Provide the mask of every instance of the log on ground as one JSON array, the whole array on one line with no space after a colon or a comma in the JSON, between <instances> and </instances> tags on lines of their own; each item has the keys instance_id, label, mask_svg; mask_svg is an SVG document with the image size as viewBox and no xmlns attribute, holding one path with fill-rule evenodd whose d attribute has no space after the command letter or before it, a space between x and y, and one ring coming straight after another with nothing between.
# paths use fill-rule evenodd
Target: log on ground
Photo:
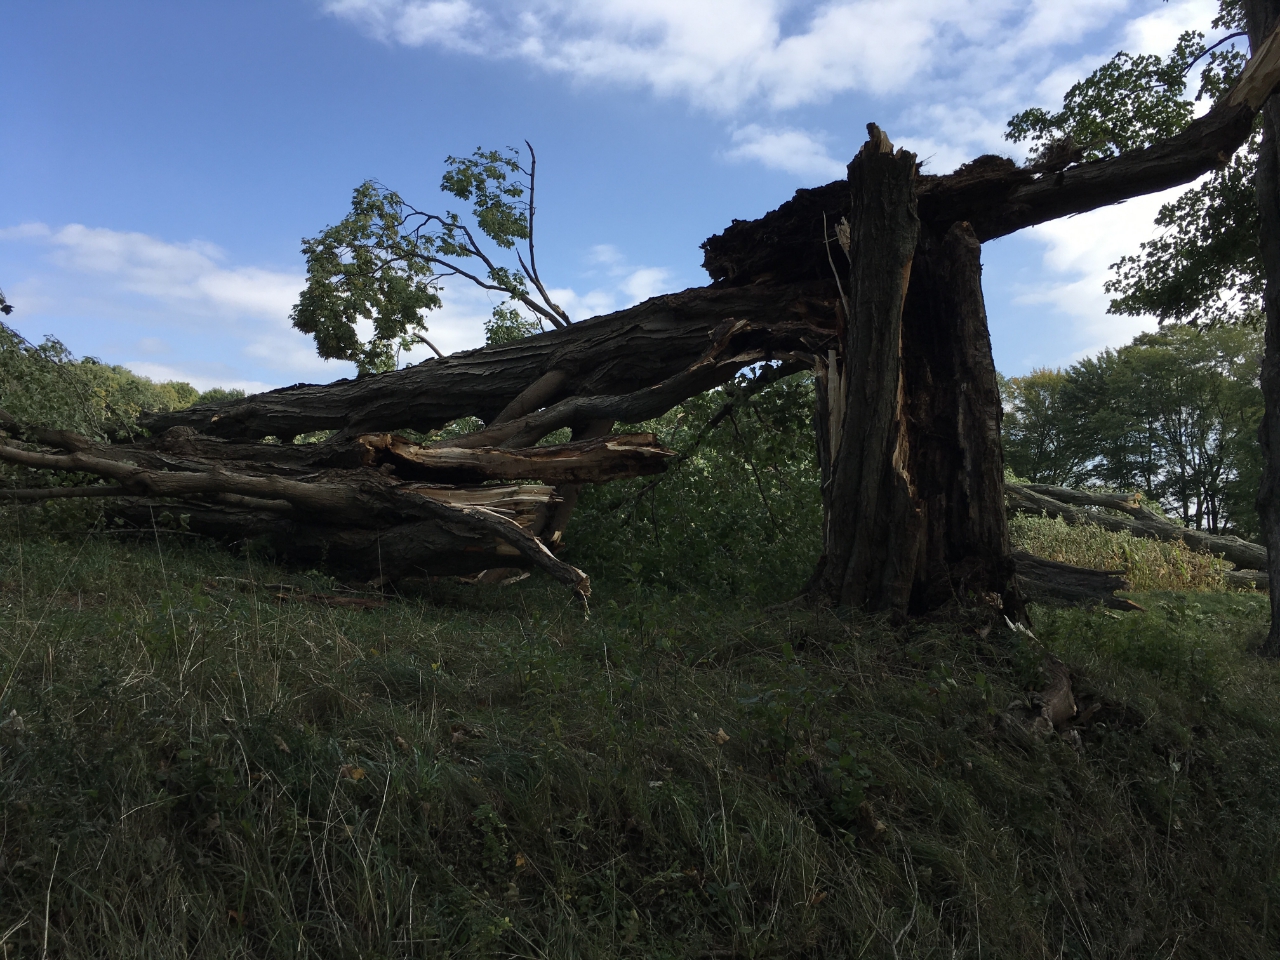
<instances>
[{"instance_id":1,"label":"log on ground","mask_svg":"<svg viewBox=\"0 0 1280 960\"><path fill-rule=\"evenodd\" d=\"M1145 608L1129 600L1114 595L1115 591L1129 589L1129 584L1124 580L1122 571L1100 571L1078 567L1041 558L1019 550L1013 554L1020 588L1026 599L1035 602L1091 606L1103 604L1113 609L1138 612Z\"/></svg>"},{"instance_id":2,"label":"log on ground","mask_svg":"<svg viewBox=\"0 0 1280 960\"><path fill-rule=\"evenodd\" d=\"M1193 550L1210 553L1233 563L1240 569L1265 569L1267 564L1267 548L1234 536L1214 534L1185 527L1162 518L1134 503L1128 503L1115 494L1096 494L1043 485L1025 485L1006 484L1006 497L1009 509L1019 512L1062 519L1070 525L1092 524L1114 532L1128 533L1136 537L1167 542L1182 542ZM1125 517L1105 513L1087 507L1105 508L1125 511Z\"/></svg>"}]
</instances>

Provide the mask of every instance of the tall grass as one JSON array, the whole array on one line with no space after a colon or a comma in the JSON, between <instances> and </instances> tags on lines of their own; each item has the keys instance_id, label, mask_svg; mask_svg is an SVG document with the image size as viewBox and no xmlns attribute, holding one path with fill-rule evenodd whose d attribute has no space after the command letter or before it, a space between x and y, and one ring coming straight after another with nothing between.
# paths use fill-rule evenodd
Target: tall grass
<instances>
[{"instance_id":1,"label":"tall grass","mask_svg":"<svg viewBox=\"0 0 1280 960\"><path fill-rule=\"evenodd\" d=\"M1155 596L1147 614L1034 611L1041 641L952 621L899 628L795 606L774 609L601 577L590 620L557 588L535 581L487 592L442 582L361 610L333 583L171 537L135 543L21 537L9 512L0 558L0 937L18 956L85 957L969 957L1276 956L1280 849L1280 706L1274 669L1249 653L1266 613L1265 597L1206 593L1194 608ZM1076 740L1034 733L1027 707L1045 647L1071 664L1082 710L1098 705Z\"/></svg>"}]
</instances>

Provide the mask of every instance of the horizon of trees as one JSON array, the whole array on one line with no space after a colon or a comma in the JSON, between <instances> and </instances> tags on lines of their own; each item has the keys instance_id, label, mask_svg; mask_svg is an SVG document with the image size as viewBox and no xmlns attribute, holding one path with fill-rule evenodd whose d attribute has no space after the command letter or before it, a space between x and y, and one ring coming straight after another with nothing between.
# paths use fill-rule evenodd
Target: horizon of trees
<instances>
[{"instance_id":1,"label":"horizon of trees","mask_svg":"<svg viewBox=\"0 0 1280 960\"><path fill-rule=\"evenodd\" d=\"M1171 324L1156 332L1140 334L1130 344L1083 359L1065 369L1039 368L1022 377L999 378L1005 414L1001 431L1008 470L1027 482L1139 491L1191 527L1255 538L1261 533L1255 502L1262 466L1262 454L1257 432L1264 406L1259 381L1263 333L1253 324L1228 324L1201 328Z\"/></svg>"}]
</instances>

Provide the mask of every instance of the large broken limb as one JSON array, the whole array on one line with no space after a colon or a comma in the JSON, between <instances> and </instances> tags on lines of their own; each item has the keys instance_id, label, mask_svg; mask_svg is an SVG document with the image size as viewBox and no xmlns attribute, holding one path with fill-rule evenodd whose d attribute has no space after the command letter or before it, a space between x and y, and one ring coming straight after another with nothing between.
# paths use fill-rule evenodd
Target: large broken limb
<instances>
[{"instance_id":1,"label":"large broken limb","mask_svg":"<svg viewBox=\"0 0 1280 960\"><path fill-rule=\"evenodd\" d=\"M315 475L317 471L369 468L392 472L400 479L464 485L494 480L534 480L552 484L599 483L662 472L673 453L660 447L654 434L611 435L583 441L510 450L469 443L465 437L426 447L394 434L372 434L324 444L235 443L204 436L187 427L173 427L160 436L123 444L97 444L70 432L21 427L0 409L0 425L46 445L70 452L92 452L95 457L136 464L158 470L207 471L215 464L234 471L299 478ZM84 494L31 492L32 499L72 496L111 496L96 486ZM3 495L12 499L13 490Z\"/></svg>"},{"instance_id":2,"label":"large broken limb","mask_svg":"<svg viewBox=\"0 0 1280 960\"><path fill-rule=\"evenodd\" d=\"M1237 85L1203 116L1193 120L1183 132L1142 149L1130 151L1110 159L1077 164L1059 172L1038 173L999 156L982 156L947 175L918 177L918 214L922 223L943 234L952 223L969 222L977 239L983 242L1040 223L1080 213L1189 182L1210 171L1223 168L1249 136L1260 107L1280 83L1280 40L1274 32L1249 62ZM822 224L835 225L851 215L847 182L839 180L820 187L798 191L793 199L755 221L738 221L703 244L705 269L718 285L737 286L807 282L826 283L829 297L836 295L825 255L828 237Z\"/></svg>"},{"instance_id":3,"label":"large broken limb","mask_svg":"<svg viewBox=\"0 0 1280 960\"><path fill-rule=\"evenodd\" d=\"M508 416L528 414L524 407L545 406L567 397L622 396L656 386L688 370L714 348L726 361L741 356L740 367L723 367L721 383L742 367L773 356L810 350L808 344L834 331L834 305L811 286L723 291L703 287L650 299L632 308L513 342L428 360L402 370L324 385L302 384L233 401L144 416L141 424L155 434L174 426L188 426L206 435L231 439L290 438L313 431L340 430L344 436L409 429L427 432L462 417L474 416L492 424L505 411ZM696 381L687 382L694 393L670 398L670 407L707 388ZM728 343L720 343L727 328L735 331ZM520 405L511 404L530 390Z\"/></svg>"},{"instance_id":4,"label":"large broken limb","mask_svg":"<svg viewBox=\"0 0 1280 960\"><path fill-rule=\"evenodd\" d=\"M167 508L188 515L213 515L207 525L234 534L234 540L267 533L285 553L323 556L368 574L403 576L415 571L438 570L443 563L457 568L456 554L477 555L467 572L510 563L508 556L540 569L586 596L590 581L582 571L555 558L536 536L554 497L550 487L482 487L472 490L399 482L376 470L328 471L309 481L279 476L255 476L229 470L220 464L206 465L205 470L163 470L96 455L101 446L80 438L66 443L79 449L53 454L0 441L0 460L37 469L89 473L117 482L121 491L141 498L171 500ZM398 552L391 566L380 546L385 538Z\"/></svg>"},{"instance_id":5,"label":"large broken limb","mask_svg":"<svg viewBox=\"0 0 1280 960\"><path fill-rule=\"evenodd\" d=\"M1062 519L1070 525L1092 524L1114 532L1124 532L1140 538L1183 543L1193 550L1212 554L1223 558L1242 570L1266 570L1267 552L1264 547L1233 536L1213 534L1188 528L1166 520L1138 506L1126 504L1115 494L1099 495L1057 487L1036 485L1022 486L1010 483L1005 486L1007 505L1014 511ZM1119 516L1088 509L1078 509L1062 501L1068 499L1079 506L1121 509L1130 515Z\"/></svg>"},{"instance_id":6,"label":"large broken limb","mask_svg":"<svg viewBox=\"0 0 1280 960\"><path fill-rule=\"evenodd\" d=\"M377 460L398 464L402 475L428 478L436 482L473 483L481 480L512 479L536 480L556 484L600 483L663 472L673 453L659 446L655 434L611 435L583 441L510 450L491 446L472 447L451 441L449 446L421 446L394 435L364 436L359 439Z\"/></svg>"}]
</instances>

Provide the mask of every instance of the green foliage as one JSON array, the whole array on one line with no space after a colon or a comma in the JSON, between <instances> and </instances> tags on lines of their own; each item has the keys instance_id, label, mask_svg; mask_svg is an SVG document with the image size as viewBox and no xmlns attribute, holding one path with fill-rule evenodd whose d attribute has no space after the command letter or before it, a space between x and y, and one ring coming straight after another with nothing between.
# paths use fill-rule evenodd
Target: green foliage
<instances>
[{"instance_id":1,"label":"green foliage","mask_svg":"<svg viewBox=\"0 0 1280 960\"><path fill-rule=\"evenodd\" d=\"M542 318L560 326L569 319L549 298L537 275L532 244L534 165L524 170L517 149L502 151L477 149L470 158L447 157L441 191L469 203L475 232L457 212L431 213L412 208L400 195L371 180L354 190L351 211L339 224L302 243L309 279L291 315L294 327L315 337L320 356L354 362L362 375L395 368L400 353L426 342L425 314L441 305L440 282L456 276L504 297L485 326L492 342L504 342L540 330ZM518 251L514 267L496 262L481 247L476 231L502 250L512 250L520 240L528 244L528 262ZM362 340L360 327L370 322L373 332ZM531 282L541 300L529 292Z\"/></svg>"},{"instance_id":2,"label":"green foliage","mask_svg":"<svg viewBox=\"0 0 1280 960\"><path fill-rule=\"evenodd\" d=\"M1109 312L1137 316L1154 316L1161 320L1205 325L1228 320L1245 320L1260 316L1262 308L1263 269L1258 246L1258 212L1254 184L1260 137L1255 133L1225 168L1160 208L1155 222L1162 232L1153 239L1140 244L1139 254L1127 256L1111 266L1116 276L1105 283L1105 291L1114 295Z\"/></svg>"},{"instance_id":3,"label":"green foliage","mask_svg":"<svg viewBox=\"0 0 1280 960\"><path fill-rule=\"evenodd\" d=\"M729 386L692 399L657 420L625 428L656 432L661 443L683 455L666 474L585 489L566 540L574 563L641 583L661 584L671 589L699 589L718 595L746 595L784 599L794 596L814 567L820 547L821 509L812 429L813 384L811 375L801 373L748 396L751 378L746 374ZM733 411L708 433L705 427L728 401Z\"/></svg>"},{"instance_id":4,"label":"green foliage","mask_svg":"<svg viewBox=\"0 0 1280 960\"><path fill-rule=\"evenodd\" d=\"M1209 554L1195 552L1182 543L1171 543L1135 537L1127 533L1112 532L1091 524L1069 525L1059 518L1014 514L1009 517L1010 537L1016 549L1026 551L1042 558L1085 568L1122 571L1134 590L1221 591L1227 588L1223 572L1231 565Z\"/></svg>"},{"instance_id":5,"label":"green foliage","mask_svg":"<svg viewBox=\"0 0 1280 960\"><path fill-rule=\"evenodd\" d=\"M315 337L319 354L326 358L352 361L363 375L394 368L397 349L411 348L414 333L425 333L421 313L441 305L432 265L436 243L432 235L417 236L401 231L406 219L405 205L397 194L368 181L354 191L351 214L316 238L304 240L303 251L307 261L307 283L290 317L294 327ZM373 336L362 342L356 327L361 320L373 320Z\"/></svg>"},{"instance_id":6,"label":"green foliage","mask_svg":"<svg viewBox=\"0 0 1280 960\"><path fill-rule=\"evenodd\" d=\"M1093 483L1116 489L1140 490L1194 527L1216 531L1228 527L1245 536L1256 536L1258 520L1253 504L1262 465L1256 432L1262 413L1259 368L1262 346L1260 332L1248 324L1198 329L1180 326L1138 336L1130 345L1082 360L1064 372L1042 371L1004 381L1006 463L1015 475L1034 482Z\"/></svg>"},{"instance_id":7,"label":"green foliage","mask_svg":"<svg viewBox=\"0 0 1280 960\"><path fill-rule=\"evenodd\" d=\"M516 308L499 306L494 308L491 317L485 321L486 344L496 345L514 342L541 331L541 325L535 320L527 318Z\"/></svg>"},{"instance_id":8,"label":"green foliage","mask_svg":"<svg viewBox=\"0 0 1280 960\"><path fill-rule=\"evenodd\" d=\"M1115 275L1106 285L1113 313L1201 324L1251 318L1261 311L1262 268L1257 247L1258 212L1253 186L1258 154L1258 131L1223 169L1161 208L1156 219L1159 236L1140 245L1139 252L1111 265ZM1244 31L1244 16L1240 0L1222 0L1210 29L1230 32L1208 48L1200 31L1185 32L1167 57L1121 53L1069 90L1058 113L1034 107L1009 121L1006 137L1016 142L1031 141L1033 161L1065 163L1106 158L1179 133L1192 119L1195 101L1219 99L1237 79L1247 59L1241 47L1221 45ZM1194 101L1185 95L1191 68L1204 60L1199 86Z\"/></svg>"},{"instance_id":9,"label":"green foliage","mask_svg":"<svg viewBox=\"0 0 1280 960\"><path fill-rule=\"evenodd\" d=\"M1068 89L1060 111L1053 113L1034 107L1010 119L1005 136L1014 142L1031 141L1033 159L1050 160L1059 144L1068 142L1080 151L1080 160L1105 159L1181 132L1192 118L1193 104L1183 96L1191 64L1204 54L1204 35L1190 30L1182 34L1170 55L1163 58L1153 55L1133 55L1120 51L1107 63Z\"/></svg>"},{"instance_id":10,"label":"green foliage","mask_svg":"<svg viewBox=\"0 0 1280 960\"><path fill-rule=\"evenodd\" d=\"M1064 371L1041 368L1021 377L1011 378L999 377L1004 411L1002 433L1005 462L1018 477L1029 482L1073 486L1085 478L1083 468L1087 453L1078 449L1072 425L1064 420L1061 409L1061 393L1069 377Z\"/></svg>"},{"instance_id":11,"label":"green foliage","mask_svg":"<svg viewBox=\"0 0 1280 960\"><path fill-rule=\"evenodd\" d=\"M527 189L525 184L511 178L522 173L518 152L510 147L506 152L477 149L470 158L447 157L446 162L447 169L442 179L442 190L462 200L473 202L473 215L483 233L504 249L512 249L516 241L528 239L530 227L528 212L521 203Z\"/></svg>"},{"instance_id":12,"label":"green foliage","mask_svg":"<svg viewBox=\"0 0 1280 960\"><path fill-rule=\"evenodd\" d=\"M122 367L103 364L92 358L76 359L62 343L51 336L35 346L12 329L0 323L0 406L21 422L71 430L92 437L136 431L136 418L142 411L165 411L184 408L216 392L202 395L187 383L171 381L157 384ZM244 396L242 391L215 391L220 394Z\"/></svg>"}]
</instances>

